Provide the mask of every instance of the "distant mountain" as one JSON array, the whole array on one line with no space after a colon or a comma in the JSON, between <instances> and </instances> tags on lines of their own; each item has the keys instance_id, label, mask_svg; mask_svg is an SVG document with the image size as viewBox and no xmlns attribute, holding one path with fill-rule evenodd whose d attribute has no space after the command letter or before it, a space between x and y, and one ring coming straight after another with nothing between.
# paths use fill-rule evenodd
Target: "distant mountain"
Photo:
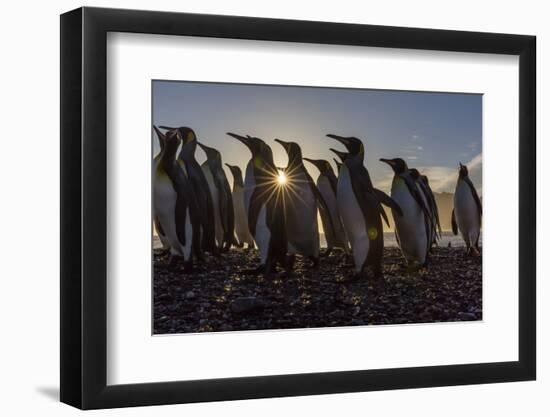
<instances>
[{"instance_id":1,"label":"distant mountain","mask_svg":"<svg viewBox=\"0 0 550 417\"><path fill-rule=\"evenodd\" d=\"M453 208L454 202L453 203L454 194L452 193L442 192L444 193L434 193L439 212L441 226L443 230L451 230L451 216Z\"/></svg>"}]
</instances>

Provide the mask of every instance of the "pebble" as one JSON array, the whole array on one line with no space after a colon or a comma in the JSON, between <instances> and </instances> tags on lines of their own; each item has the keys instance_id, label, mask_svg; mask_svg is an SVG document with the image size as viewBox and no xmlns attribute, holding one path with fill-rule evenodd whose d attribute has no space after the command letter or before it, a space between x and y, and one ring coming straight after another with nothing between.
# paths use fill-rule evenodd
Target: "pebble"
<instances>
[{"instance_id":1,"label":"pebble","mask_svg":"<svg viewBox=\"0 0 550 417\"><path fill-rule=\"evenodd\" d=\"M404 323L480 320L482 316L482 287L481 258L465 258L463 247L450 248L435 248L429 269L420 273L410 273L403 268L401 254L397 248L385 248L384 257L385 284L380 288L364 279L352 283L344 281L353 270L344 267L340 255L331 255L330 259L322 259L319 269L313 270L301 258L297 257L295 273L291 278L281 274L275 278L240 274L239 270L255 268L257 260L254 252L235 250L223 254L221 260L207 256L206 264L196 268L195 274L187 275L166 266L163 259L155 255L153 290L154 334L206 331L235 331L251 329L273 329Z\"/></svg>"}]
</instances>

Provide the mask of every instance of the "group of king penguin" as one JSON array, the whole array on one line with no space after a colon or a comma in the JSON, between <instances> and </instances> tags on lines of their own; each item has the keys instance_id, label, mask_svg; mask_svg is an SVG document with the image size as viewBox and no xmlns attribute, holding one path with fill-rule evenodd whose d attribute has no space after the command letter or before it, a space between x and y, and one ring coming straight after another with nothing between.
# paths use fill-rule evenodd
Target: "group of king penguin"
<instances>
[{"instance_id":1,"label":"group of king penguin","mask_svg":"<svg viewBox=\"0 0 550 417\"><path fill-rule=\"evenodd\" d=\"M354 272L350 280L361 278L369 268L375 280L383 279L383 223L390 224L383 205L390 209L394 220L396 239L408 268L427 267L431 250L441 236L439 212L428 178L399 158L379 160L390 166L394 173L390 196L374 187L365 164L365 148L361 139L330 134L325 135L345 146L345 151L329 148L336 154L336 174L328 160L304 158L299 143L274 139L287 153L288 162L285 168L275 166L272 148L261 138L227 132L228 136L244 144L251 154L243 175L239 166L226 164L233 177L233 187L230 187L223 165L221 152L199 141L193 129L186 127L153 126L160 143L160 152L153 158L153 220L155 229L164 249L169 250L171 262L183 261L183 273L192 273L194 264L204 262L206 252L219 258L233 246L258 249L260 261L258 267L242 273L274 275L278 266L291 275L297 254L308 260L315 269L321 257L327 257L338 248L352 264ZM468 255L478 256L482 208L477 192L468 176L468 168L460 163L452 216L452 226L455 236L460 231L466 245ZM318 221L319 213L328 248L321 255ZM315 183L304 165L304 160L320 171ZM207 160L200 165L195 157L197 145L204 151Z\"/></svg>"}]
</instances>

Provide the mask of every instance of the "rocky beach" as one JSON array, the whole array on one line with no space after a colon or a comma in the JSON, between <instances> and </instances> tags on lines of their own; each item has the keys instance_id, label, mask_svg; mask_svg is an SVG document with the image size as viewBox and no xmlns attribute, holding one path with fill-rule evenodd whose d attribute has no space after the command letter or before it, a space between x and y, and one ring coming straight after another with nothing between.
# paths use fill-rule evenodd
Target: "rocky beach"
<instances>
[{"instance_id":1,"label":"rocky beach","mask_svg":"<svg viewBox=\"0 0 550 417\"><path fill-rule=\"evenodd\" d=\"M153 334L159 334L328 327L368 325L469 321L482 320L482 262L480 257L466 257L464 247L438 247L433 249L429 268L410 272L404 266L399 248L384 248L384 281L380 285L366 279L351 283L346 279L353 274L351 266L346 263L342 254L333 254L327 258L322 258L318 269L310 269L298 256L293 275L288 277L282 273L274 277L246 275L242 272L257 265L256 251L234 249L218 258L208 257L205 264L196 267L192 274L183 274L182 267L170 265L166 256L162 256L159 250L154 250L153 309Z\"/></svg>"}]
</instances>

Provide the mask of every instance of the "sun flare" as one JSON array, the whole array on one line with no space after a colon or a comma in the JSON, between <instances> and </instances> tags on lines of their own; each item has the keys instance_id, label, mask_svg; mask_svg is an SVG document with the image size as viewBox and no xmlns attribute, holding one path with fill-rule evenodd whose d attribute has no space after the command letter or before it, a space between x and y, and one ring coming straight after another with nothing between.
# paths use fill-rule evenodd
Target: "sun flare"
<instances>
[{"instance_id":1,"label":"sun flare","mask_svg":"<svg viewBox=\"0 0 550 417\"><path fill-rule=\"evenodd\" d=\"M286 175L283 172L279 172L277 179L278 184L280 185L284 185L287 183L287 179Z\"/></svg>"}]
</instances>

